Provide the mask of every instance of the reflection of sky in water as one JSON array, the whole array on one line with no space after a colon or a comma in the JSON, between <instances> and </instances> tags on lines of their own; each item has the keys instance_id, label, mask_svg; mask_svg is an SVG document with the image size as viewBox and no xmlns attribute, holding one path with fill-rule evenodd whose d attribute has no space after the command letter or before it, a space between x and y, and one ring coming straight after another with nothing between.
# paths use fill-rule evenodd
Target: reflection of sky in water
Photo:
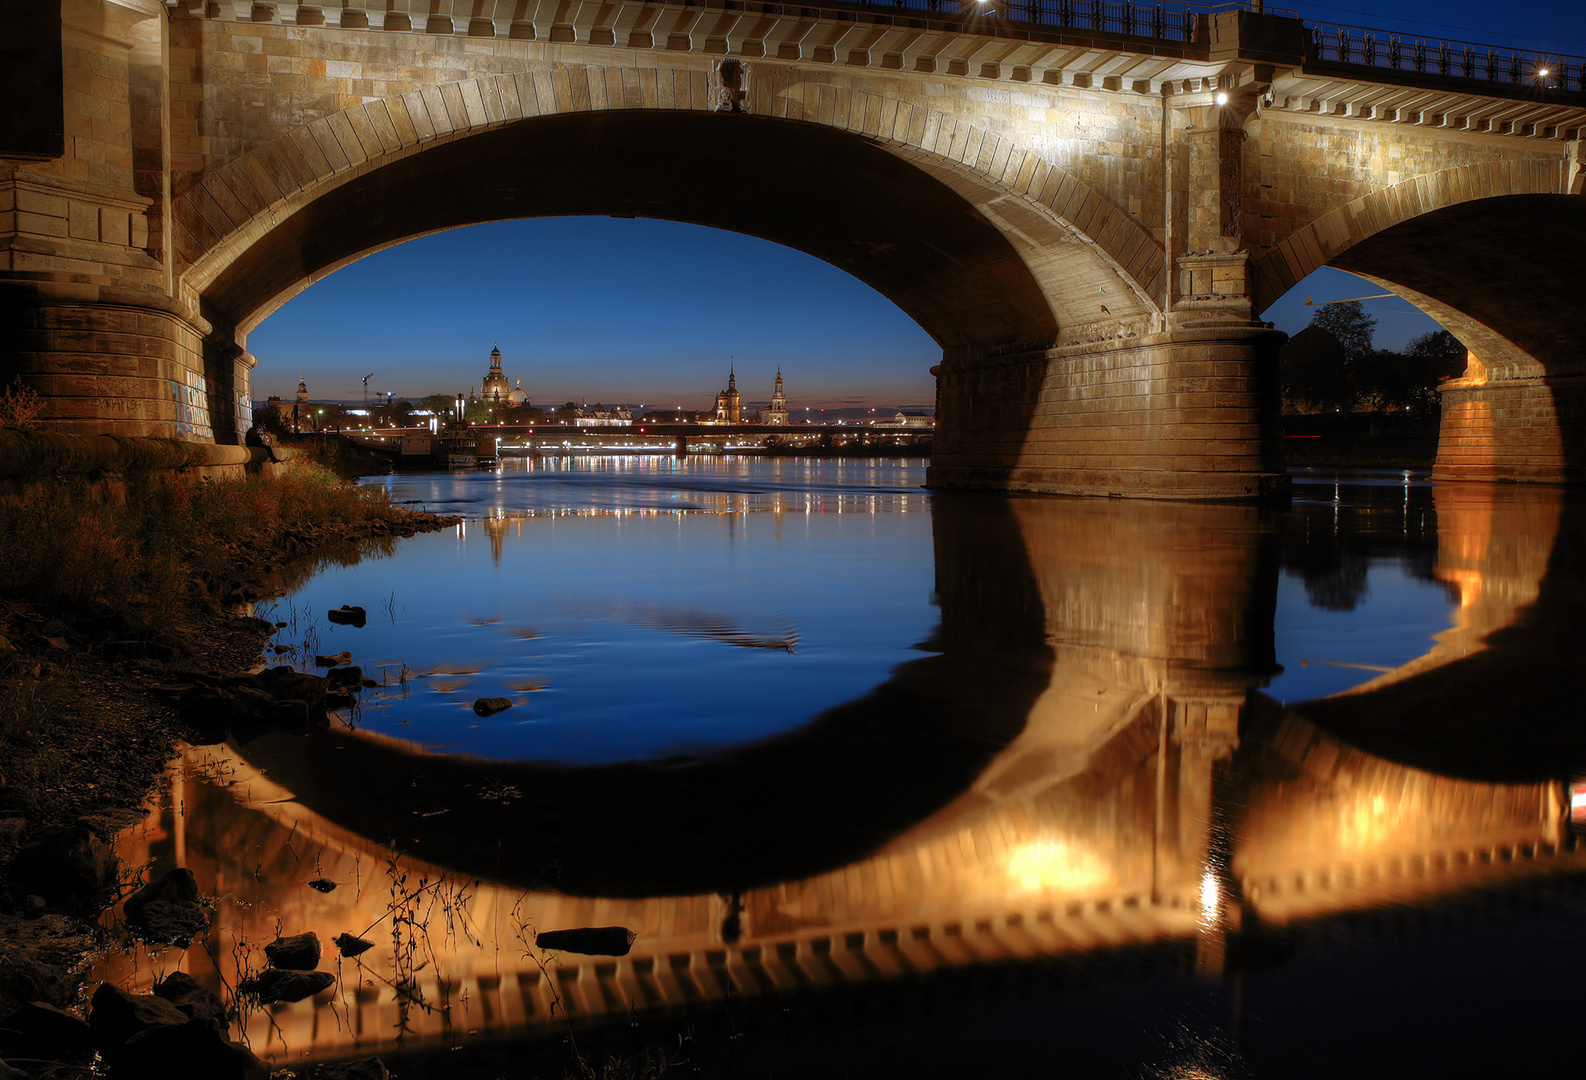
<instances>
[{"instance_id":1,"label":"reflection of sky in water","mask_svg":"<svg viewBox=\"0 0 1586 1080\"><path fill-rule=\"evenodd\" d=\"M931 598L935 568L923 462L657 457L508 461L501 470L399 475L370 481L402 500L468 518L462 528L403 541L393 557L326 571L263 616L294 621L278 640L328 654L348 649L367 673L397 685L365 694L360 726L434 749L500 758L594 762L663 757L740 743L797 727L823 710L861 697L912 658L939 623ZM1316 607L1287 547L1277 593L1274 646L1283 671L1267 692L1291 703L1337 693L1425 653L1450 622L1454 601L1404 554L1428 551L1423 541L1383 551L1404 541L1396 507L1376 494L1370 517L1350 518L1351 489L1301 486L1287 523L1326 533L1323 557L1340 559L1324 586L1342 581L1352 609ZM364 629L330 625L323 612L343 604L363 605L371 618ZM483 720L470 710L479 697L508 697L515 707Z\"/></svg>"},{"instance_id":2,"label":"reflection of sky in water","mask_svg":"<svg viewBox=\"0 0 1586 1080\"><path fill-rule=\"evenodd\" d=\"M1297 470L1287 532L1292 538L1297 526L1323 534L1318 546L1335 560L1309 589L1303 568L1305 560L1289 543L1278 585L1274 630L1277 661L1284 669L1265 691L1280 701L1291 703L1338 694L1425 654L1435 645L1434 636L1451 627L1458 604L1445 584L1431 577L1431 561L1435 551L1435 518L1431 505L1429 483L1423 473L1388 470Z\"/></svg>"},{"instance_id":3,"label":"reflection of sky in water","mask_svg":"<svg viewBox=\"0 0 1586 1080\"><path fill-rule=\"evenodd\" d=\"M312 619L318 653L350 650L368 674L395 680L404 665L421 677L366 695L360 725L437 749L502 758L593 762L664 756L755 739L799 725L822 710L861 696L911 658L934 629L932 539L920 463L744 462L673 463L670 459L630 458L595 473L588 461L561 462L572 468L441 474L385 478L394 499L422 499L431 509L473 515L462 528L405 540L392 558L324 572L265 618L300 618L279 637L286 645L302 642ZM343 603L366 607L371 617L364 629L329 625L322 613ZM514 708L484 720L470 710L476 697L510 697Z\"/></svg>"},{"instance_id":4,"label":"reflection of sky in water","mask_svg":"<svg viewBox=\"0 0 1586 1080\"><path fill-rule=\"evenodd\" d=\"M1285 572L1279 579L1275 625L1276 661L1286 669L1268 687L1265 692L1282 702L1291 703L1332 695L1356 686L1428 652L1435 644L1433 636L1449 627L1454 604L1441 584L1414 579L1395 560L1383 559L1369 564L1366 596L1352 611L1331 611L1312 606L1301 580Z\"/></svg>"}]
</instances>

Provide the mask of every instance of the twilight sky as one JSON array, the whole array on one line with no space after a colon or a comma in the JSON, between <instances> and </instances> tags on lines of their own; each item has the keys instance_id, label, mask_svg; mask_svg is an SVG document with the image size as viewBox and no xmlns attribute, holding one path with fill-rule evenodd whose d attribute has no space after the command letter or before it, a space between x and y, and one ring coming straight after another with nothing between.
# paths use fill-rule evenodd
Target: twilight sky
<instances>
[{"instance_id":1,"label":"twilight sky","mask_svg":"<svg viewBox=\"0 0 1586 1080\"><path fill-rule=\"evenodd\" d=\"M341 269L288 302L250 335L248 348L259 360L254 393L290 397L302 369L314 398L359 398L368 373L370 389L414 398L476 387L487 369L491 345L500 345L505 372L538 404L582 399L707 408L734 363L745 402L765 400L779 364L794 408L851 406L912 407L932 405L938 348L916 324L881 295L838 269L792 249L720 230L646 219L558 218L483 224L406 242ZM1354 26L1586 56L1586 0L1537 0L1514 6L1474 0L1401 0L1376 10L1279 1L1267 9L1295 11L1309 23ZM1323 268L1264 313L1266 319L1292 334L1309 322L1306 294L1317 300L1370 296L1380 290L1350 275ZM1378 321L1376 345L1392 349L1437 326L1398 297L1364 303Z\"/></svg>"}]
</instances>

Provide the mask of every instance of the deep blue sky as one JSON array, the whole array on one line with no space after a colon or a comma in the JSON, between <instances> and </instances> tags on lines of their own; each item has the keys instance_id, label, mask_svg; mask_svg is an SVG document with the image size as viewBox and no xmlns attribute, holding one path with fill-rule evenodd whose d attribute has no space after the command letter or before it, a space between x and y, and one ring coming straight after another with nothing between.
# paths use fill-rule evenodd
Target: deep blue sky
<instances>
[{"instance_id":1,"label":"deep blue sky","mask_svg":"<svg viewBox=\"0 0 1586 1080\"><path fill-rule=\"evenodd\" d=\"M316 398L358 398L367 372L371 389L415 398L433 392L453 394L480 384L492 345L500 344L508 377L521 380L534 403L614 401L707 408L734 363L746 402L765 400L780 364L793 407L928 407L935 397L929 368L941 355L929 336L890 302L846 273L801 253L746 236L663 221L565 217L494 223L413 240L350 265L292 299L252 333L248 348L259 360L254 393L292 395L301 368ZM1308 23L1342 24L1586 55L1586 0L1539 0L1514 6L1470 0L1351 6L1274 3L1267 10L1297 11ZM1309 277L1264 314L1281 329L1294 334L1310 320L1305 301L1369 296L1379 289L1347 274L1325 269ZM1437 326L1399 298L1365 302L1378 321L1376 345L1392 349Z\"/></svg>"}]
</instances>

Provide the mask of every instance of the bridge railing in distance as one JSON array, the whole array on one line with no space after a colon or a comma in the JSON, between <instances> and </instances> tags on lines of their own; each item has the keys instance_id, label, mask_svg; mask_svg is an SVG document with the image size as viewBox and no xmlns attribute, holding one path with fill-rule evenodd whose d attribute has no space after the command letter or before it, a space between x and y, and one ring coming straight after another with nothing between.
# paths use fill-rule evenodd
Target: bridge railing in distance
<instances>
[{"instance_id":1,"label":"bridge railing in distance","mask_svg":"<svg viewBox=\"0 0 1586 1080\"><path fill-rule=\"evenodd\" d=\"M1586 93L1586 58L1534 50L1507 48L1471 42L1398 34L1353 26L1325 25L1309 27L1308 60L1381 70L1399 71L1517 87L1526 85L1545 90Z\"/></svg>"}]
</instances>

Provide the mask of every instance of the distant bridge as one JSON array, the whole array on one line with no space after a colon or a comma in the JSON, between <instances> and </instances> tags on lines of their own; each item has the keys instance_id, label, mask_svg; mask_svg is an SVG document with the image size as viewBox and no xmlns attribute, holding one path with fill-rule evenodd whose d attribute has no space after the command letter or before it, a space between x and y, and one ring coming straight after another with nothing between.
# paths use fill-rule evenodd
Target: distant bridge
<instances>
[{"instance_id":1,"label":"distant bridge","mask_svg":"<svg viewBox=\"0 0 1586 1080\"><path fill-rule=\"evenodd\" d=\"M896 302L942 346L932 484L1188 498L1256 498L1283 487L1273 334L1257 315L1314 268L1330 264L1364 275L1433 314L1473 352L1467 375L1446 386L1439 476L1549 481L1581 477L1586 438L1580 254L1586 234L1581 138L1586 118L1582 60L1307 24L1280 15L1080 0L783 5L718 0L564 5L544 0L50 0L9 7L3 22L10 107L0 128L0 376L19 374L44 396L49 424L65 429L236 442L251 419L250 331L289 297L354 259L418 235L483 221L541 215L653 216L736 230L793 246L851 272Z\"/></svg>"}]
</instances>

